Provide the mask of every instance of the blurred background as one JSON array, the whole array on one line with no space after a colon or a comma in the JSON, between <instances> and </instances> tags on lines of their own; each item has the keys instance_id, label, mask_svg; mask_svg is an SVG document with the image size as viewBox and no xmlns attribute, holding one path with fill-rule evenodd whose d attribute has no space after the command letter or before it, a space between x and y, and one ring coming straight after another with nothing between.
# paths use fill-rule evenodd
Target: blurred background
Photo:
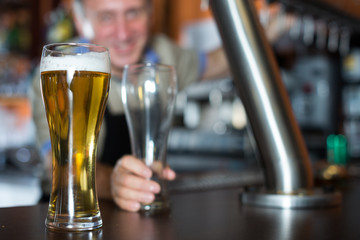
<instances>
[{"instance_id":1,"label":"blurred background","mask_svg":"<svg viewBox=\"0 0 360 240\"><path fill-rule=\"evenodd\" d=\"M360 156L360 48L359 27L360 1L315 0L311 1L283 0L277 2L281 5L281 11L275 24L270 25L266 5L272 1L254 0L259 12L259 18L264 28L272 27L271 31L275 32L282 27L284 14L293 14L294 21L290 29L271 43L281 71L283 80L290 98L294 113L302 131L313 163L323 160L345 165L350 162L357 162ZM42 172L42 166L39 154L35 147L36 132L32 119L32 111L30 101L32 75L39 62L42 47L45 43L68 41L76 36L71 15L71 0L0 0L0 207L5 207L36 204L41 195L39 182ZM169 138L169 163L178 172L235 171L256 163L257 147L252 137L251 128L248 124L244 108L229 78L193 85L178 95L174 126ZM152 31L164 33L183 47L204 51L215 49L222 44L218 31L210 10L203 7L204 3L200 0L154 0L155 12L155 20ZM336 148L339 155L329 155Z\"/></svg>"}]
</instances>

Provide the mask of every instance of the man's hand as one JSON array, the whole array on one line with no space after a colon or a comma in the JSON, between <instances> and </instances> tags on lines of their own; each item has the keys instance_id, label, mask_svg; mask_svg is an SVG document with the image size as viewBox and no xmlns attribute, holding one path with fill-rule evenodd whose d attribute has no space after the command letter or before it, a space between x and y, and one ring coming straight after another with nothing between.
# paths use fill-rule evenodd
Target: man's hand
<instances>
[{"instance_id":1,"label":"man's hand","mask_svg":"<svg viewBox=\"0 0 360 240\"><path fill-rule=\"evenodd\" d=\"M154 181L150 180L152 173L150 169L140 160L131 155L127 155L119 159L112 172L111 179L111 193L114 201L119 207L125 210L134 212L140 210L140 203L151 203L155 198L155 194L160 192L160 185ZM163 170L163 177L168 180L173 180L176 176L175 172L168 167Z\"/></svg>"}]
</instances>

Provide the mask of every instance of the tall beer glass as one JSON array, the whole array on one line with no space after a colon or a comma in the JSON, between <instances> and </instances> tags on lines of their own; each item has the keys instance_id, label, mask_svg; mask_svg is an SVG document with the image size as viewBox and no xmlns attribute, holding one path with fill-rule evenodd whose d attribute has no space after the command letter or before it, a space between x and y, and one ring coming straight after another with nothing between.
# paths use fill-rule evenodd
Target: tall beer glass
<instances>
[{"instance_id":1,"label":"tall beer glass","mask_svg":"<svg viewBox=\"0 0 360 240\"><path fill-rule=\"evenodd\" d=\"M110 82L110 60L108 50L101 46L90 44L60 44L45 45L43 49L40 67L42 95L45 107L51 140L52 154L52 188L46 222L46 226L51 229L73 231L82 231L100 228L102 223L95 186L95 169L97 140L103 117L107 100Z\"/></svg>"}]
</instances>

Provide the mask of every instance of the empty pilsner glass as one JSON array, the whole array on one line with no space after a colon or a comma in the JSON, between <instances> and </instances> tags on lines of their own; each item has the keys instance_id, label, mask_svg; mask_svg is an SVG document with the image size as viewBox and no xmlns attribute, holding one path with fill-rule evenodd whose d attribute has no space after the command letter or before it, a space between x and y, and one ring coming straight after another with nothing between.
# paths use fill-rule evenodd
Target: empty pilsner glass
<instances>
[{"instance_id":1,"label":"empty pilsner glass","mask_svg":"<svg viewBox=\"0 0 360 240\"><path fill-rule=\"evenodd\" d=\"M126 117L129 129L132 151L133 155L144 161L145 164L151 168L153 174L151 179L157 181L161 187L161 192L155 196L155 201L150 204L142 204L141 210L150 213L155 213L169 210L169 203L166 182L163 177L163 170L166 164L167 142L169 131L171 127L174 111L177 88L177 82L175 70L172 66L148 63L127 65L124 70L122 84L122 98L124 105Z\"/></svg>"}]
</instances>

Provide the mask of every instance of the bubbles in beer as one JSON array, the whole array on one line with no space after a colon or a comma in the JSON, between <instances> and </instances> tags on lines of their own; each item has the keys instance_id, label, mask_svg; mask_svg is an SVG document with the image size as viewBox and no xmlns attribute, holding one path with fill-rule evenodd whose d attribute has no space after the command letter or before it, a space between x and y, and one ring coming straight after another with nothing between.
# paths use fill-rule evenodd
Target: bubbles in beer
<instances>
[{"instance_id":1,"label":"bubbles in beer","mask_svg":"<svg viewBox=\"0 0 360 240\"><path fill-rule=\"evenodd\" d=\"M109 59L107 54L94 52L87 53L83 53L82 55L71 55L58 57L54 56L46 56L41 59L40 70L41 72L48 71L55 71L62 70L75 69L79 71L94 71L99 72L110 73L110 68Z\"/></svg>"}]
</instances>

